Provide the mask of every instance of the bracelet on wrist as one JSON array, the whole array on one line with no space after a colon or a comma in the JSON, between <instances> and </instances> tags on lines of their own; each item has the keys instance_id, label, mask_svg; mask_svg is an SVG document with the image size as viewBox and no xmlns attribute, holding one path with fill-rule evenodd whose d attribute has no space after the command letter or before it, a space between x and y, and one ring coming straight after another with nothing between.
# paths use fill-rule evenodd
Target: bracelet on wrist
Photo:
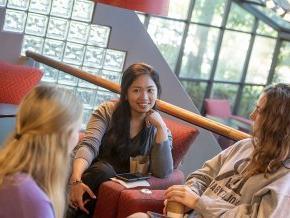
<instances>
[{"instance_id":1,"label":"bracelet on wrist","mask_svg":"<svg viewBox=\"0 0 290 218\"><path fill-rule=\"evenodd\" d=\"M76 185L84 182L81 180L75 180L73 181L72 181L68 184L71 185Z\"/></svg>"}]
</instances>

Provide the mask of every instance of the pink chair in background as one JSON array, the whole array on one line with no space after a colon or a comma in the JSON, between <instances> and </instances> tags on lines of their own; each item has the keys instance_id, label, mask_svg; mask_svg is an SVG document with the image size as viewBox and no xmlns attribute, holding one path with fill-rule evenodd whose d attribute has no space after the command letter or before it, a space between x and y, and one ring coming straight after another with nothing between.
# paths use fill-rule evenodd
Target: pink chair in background
<instances>
[{"instance_id":1,"label":"pink chair in background","mask_svg":"<svg viewBox=\"0 0 290 218\"><path fill-rule=\"evenodd\" d=\"M204 103L206 115L209 115L226 119L229 118L231 118L239 121L248 125L252 125L252 121L248 119L238 115L233 115L232 113L230 104L228 100L226 99L205 99L205 101Z\"/></svg>"}]
</instances>

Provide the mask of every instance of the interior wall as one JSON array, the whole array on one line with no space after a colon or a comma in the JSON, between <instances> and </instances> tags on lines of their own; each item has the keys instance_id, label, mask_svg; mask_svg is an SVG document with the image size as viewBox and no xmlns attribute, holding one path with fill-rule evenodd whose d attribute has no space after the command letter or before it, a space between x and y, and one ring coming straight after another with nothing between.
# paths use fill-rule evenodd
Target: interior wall
<instances>
[{"instance_id":1,"label":"interior wall","mask_svg":"<svg viewBox=\"0 0 290 218\"><path fill-rule=\"evenodd\" d=\"M153 66L160 74L162 89L161 99L196 113L199 113L191 99L183 89L175 74L171 70L140 21L137 15L132 11L109 6L98 3L95 8L93 23L112 27L108 48L127 51L127 54L125 64L125 68L136 62L144 62ZM203 162L211 157L220 151L220 147L211 133L198 127L200 132L198 137L191 147L184 160L181 168L186 175L201 166ZM23 37L22 34L8 33L2 31L2 27L4 18L4 9L0 7L0 23L1 27L0 38L0 59L16 63L19 59L20 49ZM2 128L0 125L0 130L2 133Z\"/></svg>"},{"instance_id":2,"label":"interior wall","mask_svg":"<svg viewBox=\"0 0 290 218\"><path fill-rule=\"evenodd\" d=\"M0 7L0 60L7 60L7 61L15 63L18 62L19 56L21 50L21 46L23 38L23 34L19 33L5 32L3 32L3 27L5 15L5 9Z\"/></svg>"}]
</instances>

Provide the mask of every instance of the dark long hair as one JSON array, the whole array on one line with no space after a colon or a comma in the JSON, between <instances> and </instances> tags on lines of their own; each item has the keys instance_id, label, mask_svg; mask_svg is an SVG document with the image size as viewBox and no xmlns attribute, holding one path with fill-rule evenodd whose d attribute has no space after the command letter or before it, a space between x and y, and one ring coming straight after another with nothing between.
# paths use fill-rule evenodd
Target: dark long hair
<instances>
[{"instance_id":1,"label":"dark long hair","mask_svg":"<svg viewBox=\"0 0 290 218\"><path fill-rule=\"evenodd\" d=\"M253 133L253 143L255 148L252 159L248 167L249 171L245 173L248 176L254 175L259 173L270 174L276 172L282 165L283 161L289 158L290 152L290 117L289 113L290 107L290 85L281 83L271 86L264 89L263 94L266 100L264 107L259 111L260 117L256 127Z\"/></svg>"},{"instance_id":2,"label":"dark long hair","mask_svg":"<svg viewBox=\"0 0 290 218\"><path fill-rule=\"evenodd\" d=\"M135 63L128 67L124 72L122 76L121 85L121 90L120 99L112 116L111 125L107 133L104 138L104 144L111 146L111 151L110 155L114 155L114 156L119 158L123 161L129 160L129 156L127 148L130 138L130 129L131 111L130 106L127 100L128 89L131 85L139 76L144 75L149 75L154 82L157 88L158 97L160 97L161 91L161 87L159 79L159 74L150 66L146 64L142 63ZM155 104L153 108L155 108Z\"/></svg>"}]
</instances>

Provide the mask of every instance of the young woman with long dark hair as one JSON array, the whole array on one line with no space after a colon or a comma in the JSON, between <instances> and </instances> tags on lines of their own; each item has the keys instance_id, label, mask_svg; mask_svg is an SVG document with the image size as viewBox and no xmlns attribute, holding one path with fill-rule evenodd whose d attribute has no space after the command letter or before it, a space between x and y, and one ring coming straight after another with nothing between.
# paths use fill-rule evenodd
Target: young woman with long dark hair
<instances>
[{"instance_id":1,"label":"young woman with long dark hair","mask_svg":"<svg viewBox=\"0 0 290 218\"><path fill-rule=\"evenodd\" d=\"M76 148L72 172L70 180L70 206L78 210L77 214L73 214L71 209L67 217L88 217L92 216L95 202L92 198L96 198L93 192L95 192L103 182L116 175L116 173L125 173L130 171L130 157L135 157L140 155L149 159L149 171L152 175L162 178L167 176L173 171L173 163L171 151L172 145L172 137L159 113L155 109L156 98L160 96L161 90L158 73L149 65L142 63L138 63L130 66L123 73L121 84L121 94L119 100L106 102L98 107L92 115L87 127L85 135L82 141ZM84 194L89 195L88 199Z\"/></svg>"}]
</instances>

